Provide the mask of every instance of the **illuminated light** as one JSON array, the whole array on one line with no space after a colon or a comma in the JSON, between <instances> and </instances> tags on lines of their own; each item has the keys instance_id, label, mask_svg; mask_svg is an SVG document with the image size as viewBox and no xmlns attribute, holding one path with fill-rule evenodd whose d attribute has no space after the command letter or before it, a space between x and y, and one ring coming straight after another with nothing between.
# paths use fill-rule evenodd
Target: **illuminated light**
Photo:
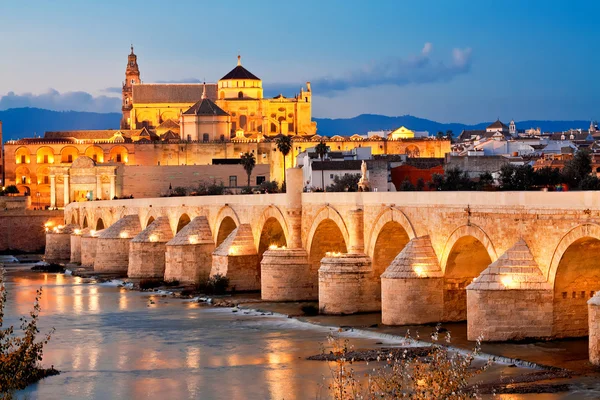
<instances>
[{"instance_id":1,"label":"illuminated light","mask_svg":"<svg viewBox=\"0 0 600 400\"><path fill-rule=\"evenodd\" d=\"M424 277L426 275L425 272L424 268L421 266L417 266L412 270L420 277Z\"/></svg>"},{"instance_id":2,"label":"illuminated light","mask_svg":"<svg viewBox=\"0 0 600 400\"><path fill-rule=\"evenodd\" d=\"M188 240L191 245L192 244L197 244L198 242L198 237L195 235L188 237Z\"/></svg>"},{"instance_id":3,"label":"illuminated light","mask_svg":"<svg viewBox=\"0 0 600 400\"><path fill-rule=\"evenodd\" d=\"M49 221L45 223L44 226L47 227L51 227L53 224L53 222L51 221Z\"/></svg>"},{"instance_id":4,"label":"illuminated light","mask_svg":"<svg viewBox=\"0 0 600 400\"><path fill-rule=\"evenodd\" d=\"M508 275L501 277L501 281L504 286L508 288L514 285L514 281L512 277L513 276Z\"/></svg>"},{"instance_id":5,"label":"illuminated light","mask_svg":"<svg viewBox=\"0 0 600 400\"><path fill-rule=\"evenodd\" d=\"M49 228L47 227L43 228L45 229L45 232L49 232Z\"/></svg>"},{"instance_id":6,"label":"illuminated light","mask_svg":"<svg viewBox=\"0 0 600 400\"><path fill-rule=\"evenodd\" d=\"M276 250L280 248L276 245L274 244L272 244L269 246L269 250Z\"/></svg>"},{"instance_id":7,"label":"illuminated light","mask_svg":"<svg viewBox=\"0 0 600 400\"><path fill-rule=\"evenodd\" d=\"M58 227L54 227L53 230L54 233L58 233Z\"/></svg>"},{"instance_id":8,"label":"illuminated light","mask_svg":"<svg viewBox=\"0 0 600 400\"><path fill-rule=\"evenodd\" d=\"M236 255L237 251L237 248L235 247L230 247L229 251L228 252L229 255Z\"/></svg>"},{"instance_id":9,"label":"illuminated light","mask_svg":"<svg viewBox=\"0 0 600 400\"><path fill-rule=\"evenodd\" d=\"M158 236L155 234L153 234L149 236L149 241L152 242L157 242L158 240Z\"/></svg>"},{"instance_id":10,"label":"illuminated light","mask_svg":"<svg viewBox=\"0 0 600 400\"><path fill-rule=\"evenodd\" d=\"M96 231L94 230L90 230L90 232L89 232L91 237L94 237L96 235Z\"/></svg>"},{"instance_id":11,"label":"illuminated light","mask_svg":"<svg viewBox=\"0 0 600 400\"><path fill-rule=\"evenodd\" d=\"M75 229L74 232L75 235L79 235L81 234L81 230L79 229Z\"/></svg>"},{"instance_id":12,"label":"illuminated light","mask_svg":"<svg viewBox=\"0 0 600 400\"><path fill-rule=\"evenodd\" d=\"M127 232L121 232L119 236L121 237L119 238L126 239L129 237L129 236Z\"/></svg>"},{"instance_id":13,"label":"illuminated light","mask_svg":"<svg viewBox=\"0 0 600 400\"><path fill-rule=\"evenodd\" d=\"M59 225L58 228L58 229L62 229L61 230L65 227L63 225Z\"/></svg>"}]
</instances>

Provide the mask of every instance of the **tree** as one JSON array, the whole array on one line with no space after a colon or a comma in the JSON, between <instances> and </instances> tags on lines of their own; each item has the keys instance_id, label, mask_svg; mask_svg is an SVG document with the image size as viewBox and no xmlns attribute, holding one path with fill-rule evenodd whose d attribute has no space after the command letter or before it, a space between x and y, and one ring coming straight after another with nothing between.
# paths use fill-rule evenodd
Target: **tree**
<instances>
[{"instance_id":1,"label":"tree","mask_svg":"<svg viewBox=\"0 0 600 400\"><path fill-rule=\"evenodd\" d=\"M399 191L415 191L415 187L410 181L407 176L404 181L400 184Z\"/></svg>"},{"instance_id":2,"label":"tree","mask_svg":"<svg viewBox=\"0 0 600 400\"><path fill-rule=\"evenodd\" d=\"M441 140L444 138L444 133L442 131L438 131L436 135L436 139Z\"/></svg>"},{"instance_id":3,"label":"tree","mask_svg":"<svg viewBox=\"0 0 600 400\"><path fill-rule=\"evenodd\" d=\"M487 171L484 172L479 175L479 180L477 184L477 190L484 190L487 188L491 187L494 183L494 179L491 173Z\"/></svg>"},{"instance_id":4,"label":"tree","mask_svg":"<svg viewBox=\"0 0 600 400\"><path fill-rule=\"evenodd\" d=\"M566 163L563 169L562 174L566 182L573 188L579 188L583 179L592 172L591 159L590 153L588 149L582 149L577 152L573 158Z\"/></svg>"},{"instance_id":5,"label":"tree","mask_svg":"<svg viewBox=\"0 0 600 400\"><path fill-rule=\"evenodd\" d=\"M506 164L501 168L500 175L500 185L502 190L531 190L534 186L536 181L534 169L529 165L516 166L511 164Z\"/></svg>"},{"instance_id":6,"label":"tree","mask_svg":"<svg viewBox=\"0 0 600 400\"><path fill-rule=\"evenodd\" d=\"M283 179L284 185L286 181L285 173L286 167L286 158L287 156L290 152L292 148L292 140L290 136L284 135L280 135L276 140L276 145L277 149L281 152L283 156L284 166L284 172L283 170L284 175Z\"/></svg>"},{"instance_id":7,"label":"tree","mask_svg":"<svg viewBox=\"0 0 600 400\"><path fill-rule=\"evenodd\" d=\"M340 176L334 176L334 180L333 184L326 189L331 192L342 192L346 191L350 192L354 192L358 191L358 183L361 177L361 174L347 174Z\"/></svg>"},{"instance_id":8,"label":"tree","mask_svg":"<svg viewBox=\"0 0 600 400\"><path fill-rule=\"evenodd\" d=\"M11 195L19 194L19 191L16 185L10 185L6 187L5 192L6 194Z\"/></svg>"},{"instance_id":9,"label":"tree","mask_svg":"<svg viewBox=\"0 0 600 400\"><path fill-rule=\"evenodd\" d=\"M425 187L425 182L423 178L421 177L419 178L418 179L416 185L416 187L415 187L417 191L423 191Z\"/></svg>"},{"instance_id":10,"label":"tree","mask_svg":"<svg viewBox=\"0 0 600 400\"><path fill-rule=\"evenodd\" d=\"M325 156L329 151L329 149L325 142L321 141L315 148L316 153L318 154L322 162L323 161ZM324 168L321 168L322 182L323 189L325 189L324 176Z\"/></svg>"},{"instance_id":11,"label":"tree","mask_svg":"<svg viewBox=\"0 0 600 400\"><path fill-rule=\"evenodd\" d=\"M560 172L558 168L554 168L547 166L536 170L534 178L535 186L540 187L554 187L562 182L562 177Z\"/></svg>"},{"instance_id":12,"label":"tree","mask_svg":"<svg viewBox=\"0 0 600 400\"><path fill-rule=\"evenodd\" d=\"M446 130L446 138L450 140L452 139L453 135L453 131L451 130Z\"/></svg>"},{"instance_id":13,"label":"tree","mask_svg":"<svg viewBox=\"0 0 600 400\"><path fill-rule=\"evenodd\" d=\"M256 164L256 160L254 155L253 153L245 152L241 157L241 163L244 169L247 174L247 186L250 187L250 182L251 174Z\"/></svg>"}]
</instances>

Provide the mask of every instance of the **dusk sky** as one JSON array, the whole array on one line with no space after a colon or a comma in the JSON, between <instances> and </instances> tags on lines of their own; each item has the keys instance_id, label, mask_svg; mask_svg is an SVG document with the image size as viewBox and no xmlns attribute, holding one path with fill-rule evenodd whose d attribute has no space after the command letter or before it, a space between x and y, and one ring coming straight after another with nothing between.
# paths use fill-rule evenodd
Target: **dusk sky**
<instances>
[{"instance_id":1,"label":"dusk sky","mask_svg":"<svg viewBox=\"0 0 600 400\"><path fill-rule=\"evenodd\" d=\"M235 66L238 51L245 67L262 79L267 94L293 96L307 80L312 82L314 97L313 117L352 117L366 112L393 116L409 114L442 122L473 123L497 119L600 119L598 100L600 85L598 77L600 32L596 25L600 12L599 1L368 1L199 1L109 0L97 1L63 0L53 2L4 0L0 9L0 109L29 106L59 110L120 111L120 86L123 81L129 45L134 43L143 82L176 81L216 81Z\"/></svg>"}]
</instances>

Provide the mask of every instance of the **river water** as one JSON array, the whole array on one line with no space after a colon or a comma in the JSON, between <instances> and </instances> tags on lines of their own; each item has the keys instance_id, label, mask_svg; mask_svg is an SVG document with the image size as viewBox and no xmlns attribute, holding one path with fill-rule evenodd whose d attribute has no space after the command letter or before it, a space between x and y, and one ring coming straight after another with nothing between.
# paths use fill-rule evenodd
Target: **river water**
<instances>
[{"instance_id":1,"label":"river water","mask_svg":"<svg viewBox=\"0 0 600 400\"><path fill-rule=\"evenodd\" d=\"M206 307L189 301L129 290L109 284L88 283L81 278L54 274L37 273L15 268L6 270L8 295L7 322L18 326L18 316L29 313L37 287L43 287L41 327L42 334L53 326L56 331L45 351L43 365L47 367L52 365L61 371L60 375L47 378L19 393L18 397L37 399L304 399L328 398L323 379L330 373L327 363L305 359L320 352L320 343L325 341L331 328L304 323L278 315L263 315L259 312ZM400 339L383 339L375 334L346 333L356 348L377 348L377 341L389 346L400 343ZM498 396L495 398L516 399L534 398L529 396ZM555 399L563 396L552 395L538 398ZM503 372L508 366L497 366L495 370Z\"/></svg>"}]
</instances>

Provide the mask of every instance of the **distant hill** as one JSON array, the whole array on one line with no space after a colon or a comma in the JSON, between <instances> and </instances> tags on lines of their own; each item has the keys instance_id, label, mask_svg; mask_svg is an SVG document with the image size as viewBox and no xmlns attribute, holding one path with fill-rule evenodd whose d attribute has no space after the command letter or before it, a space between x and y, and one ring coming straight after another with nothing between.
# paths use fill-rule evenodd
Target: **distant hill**
<instances>
[{"instance_id":1,"label":"distant hill","mask_svg":"<svg viewBox=\"0 0 600 400\"><path fill-rule=\"evenodd\" d=\"M35 108L15 108L2 111L0 111L0 119L3 123L3 141L27 137L42 136L47 131L66 130L89 129L119 129L122 114L118 113L101 113L79 112L72 111L62 112L53 111Z\"/></svg>"},{"instance_id":2,"label":"distant hill","mask_svg":"<svg viewBox=\"0 0 600 400\"><path fill-rule=\"evenodd\" d=\"M97 113L68 111L60 112L34 108L14 108L0 112L0 118L3 122L4 141L26 137L42 136L47 131L87 129L118 129L120 125L121 113ZM439 131L452 130L456 137L463 129L484 129L490 122L485 122L474 125L470 125L458 123L441 123L408 115L393 117L370 114L363 114L353 118L341 119L315 118L319 134L328 136L339 135L365 134L369 131L394 129L403 126L416 131L429 131L430 135L434 135ZM589 121L574 120L570 121L540 121L532 120L517 122L517 129L527 129L533 127L538 127L547 132L558 132L574 128L588 129ZM508 124L509 121L502 121Z\"/></svg>"},{"instance_id":3,"label":"distant hill","mask_svg":"<svg viewBox=\"0 0 600 400\"><path fill-rule=\"evenodd\" d=\"M356 117L344 119L315 118L319 134L329 136L336 135L351 135L356 133L361 134L367 133L368 131L389 130L403 126L416 131L429 131L430 135L434 135L439 131L445 132L451 129L456 137L464 129L484 129L492 122L483 122L478 124L472 125L457 123L441 123L408 115L393 117L370 114L363 114ZM571 129L588 129L591 121L572 120L574 121L546 121L529 120L525 121L516 121L517 129L526 129L539 127L545 132L559 132ZM510 121L502 121L507 124Z\"/></svg>"}]
</instances>

